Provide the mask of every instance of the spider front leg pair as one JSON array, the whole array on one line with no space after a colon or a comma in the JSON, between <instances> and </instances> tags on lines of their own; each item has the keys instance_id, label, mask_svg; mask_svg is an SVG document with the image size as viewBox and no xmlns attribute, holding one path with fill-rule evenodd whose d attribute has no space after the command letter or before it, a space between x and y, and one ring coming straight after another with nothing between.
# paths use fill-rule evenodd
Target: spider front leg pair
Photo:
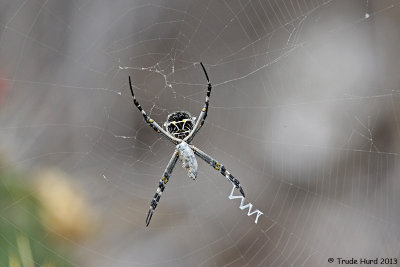
<instances>
[{"instance_id":1,"label":"spider front leg pair","mask_svg":"<svg viewBox=\"0 0 400 267\"><path fill-rule=\"evenodd\" d=\"M132 85L130 75L129 80L130 90L132 95L133 101L135 105L143 115L144 119L149 125L152 128L158 133L161 133L163 136L176 145L182 141L190 143L194 137L203 125L208 113L209 100L211 92L212 86L209 80L208 75L203 64L200 62L202 68L205 74L208 83L206 99L204 106L195 125L194 124L196 117L192 117L189 112L183 111L177 111L172 113L168 115L167 120L164 124L165 130L157 124L154 120L149 117L135 97Z\"/></svg>"},{"instance_id":2,"label":"spider front leg pair","mask_svg":"<svg viewBox=\"0 0 400 267\"><path fill-rule=\"evenodd\" d=\"M211 91L212 87L204 65L200 62L200 64L205 74L207 81L207 91L206 100L203 108L200 113L198 120L196 122L196 117L192 117L188 111L177 111L168 115L167 120L164 124L165 130L161 127L152 119L146 113L136 99L134 94L130 77L129 78L129 84L134 104L142 114L146 122L158 133L160 133L170 141L176 145L176 149L171 158L165 170L164 175L160 181L159 186L151 202L146 221L146 226L148 226L152 217L153 213L159 202L161 196L179 157L188 173L188 176L194 180L197 176L197 170L198 166L195 155L196 155L202 159L225 177L239 190L243 197L245 196L239 181L228 172L224 166L202 151L194 146L190 144L193 139L203 125L207 116Z\"/></svg>"}]
</instances>

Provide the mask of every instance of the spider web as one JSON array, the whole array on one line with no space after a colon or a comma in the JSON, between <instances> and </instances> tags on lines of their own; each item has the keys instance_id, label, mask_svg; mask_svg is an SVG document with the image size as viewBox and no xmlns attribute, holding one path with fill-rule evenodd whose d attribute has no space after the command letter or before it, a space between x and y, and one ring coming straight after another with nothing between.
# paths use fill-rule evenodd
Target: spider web
<instances>
[{"instance_id":1,"label":"spider web","mask_svg":"<svg viewBox=\"0 0 400 267\"><path fill-rule=\"evenodd\" d=\"M88 195L99 216L96 237L81 243L64 238L64 242L76 249L77 259L69 260L72 265L97 266L329 266L328 258L352 258L399 257L399 210L395 207L399 200L399 119L398 34L400 1L249 0L243 1L192 0L116 1L62 1L25 0L0 3L0 76L7 89L0 111L1 150L20 168L32 169L42 166L56 166L69 173ZM204 63L213 85L207 121L192 143L225 165L244 187L247 201L264 213L254 225L254 217L246 217L247 211L239 209L240 201L227 199L232 188L227 180L199 159L199 176L194 182L185 175L185 171L177 164L149 227L145 228L145 219L149 204L174 147L148 127L131 100L127 82L130 75L138 99L148 114L161 125L169 113L178 110L186 110L197 117L204 103L206 91L206 80L200 66L199 61Z\"/></svg>"}]
</instances>

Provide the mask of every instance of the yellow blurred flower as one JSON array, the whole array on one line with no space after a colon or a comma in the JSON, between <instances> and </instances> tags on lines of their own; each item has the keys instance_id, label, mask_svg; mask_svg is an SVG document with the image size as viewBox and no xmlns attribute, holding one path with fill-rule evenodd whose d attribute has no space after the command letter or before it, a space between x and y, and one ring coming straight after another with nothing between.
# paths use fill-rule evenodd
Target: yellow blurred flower
<instances>
[{"instance_id":1,"label":"yellow blurred flower","mask_svg":"<svg viewBox=\"0 0 400 267\"><path fill-rule=\"evenodd\" d=\"M81 192L71 182L67 175L60 171L55 169L48 169L38 173L36 181L37 196L43 208L41 213L44 226L47 227L51 231L68 238L76 240L85 238L93 231L94 227L93 211Z\"/></svg>"}]
</instances>

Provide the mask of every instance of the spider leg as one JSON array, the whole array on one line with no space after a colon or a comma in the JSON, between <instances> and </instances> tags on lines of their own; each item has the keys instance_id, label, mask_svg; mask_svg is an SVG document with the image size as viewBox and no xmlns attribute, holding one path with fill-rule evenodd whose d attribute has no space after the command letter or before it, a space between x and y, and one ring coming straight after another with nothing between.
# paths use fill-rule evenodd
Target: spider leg
<instances>
[{"instance_id":1,"label":"spider leg","mask_svg":"<svg viewBox=\"0 0 400 267\"><path fill-rule=\"evenodd\" d=\"M161 127L152 119L151 119L143 109L140 104L135 97L133 90L130 76L129 75L129 80L130 90L132 95L133 101L135 105L143 115L144 119L149 125L152 128L158 133L160 133L165 137L171 141L175 144L179 143L178 139L174 137L167 132Z\"/></svg>"},{"instance_id":2,"label":"spider leg","mask_svg":"<svg viewBox=\"0 0 400 267\"><path fill-rule=\"evenodd\" d=\"M240 183L225 167L225 166L220 163L207 154L196 147L192 145L189 145L196 155L198 156L211 166L216 170L218 171L224 176L239 190L243 197L245 197L245 194L242 187Z\"/></svg>"},{"instance_id":3,"label":"spider leg","mask_svg":"<svg viewBox=\"0 0 400 267\"><path fill-rule=\"evenodd\" d=\"M189 134L184 140L190 143L191 141L203 125L208 114L209 100L211 92L212 86L209 80L209 78L205 68L203 64L200 62L202 68L204 72L208 83L207 92L205 103L203 108L195 125L192 130Z\"/></svg>"},{"instance_id":4,"label":"spider leg","mask_svg":"<svg viewBox=\"0 0 400 267\"><path fill-rule=\"evenodd\" d=\"M161 196L169 179L170 175L172 172L178 159L179 155L178 151L175 151L172 156L164 172L162 179L160 179L158 188L151 202L149 211L148 212L146 220L146 227L148 226L152 217L154 211L157 206Z\"/></svg>"}]
</instances>

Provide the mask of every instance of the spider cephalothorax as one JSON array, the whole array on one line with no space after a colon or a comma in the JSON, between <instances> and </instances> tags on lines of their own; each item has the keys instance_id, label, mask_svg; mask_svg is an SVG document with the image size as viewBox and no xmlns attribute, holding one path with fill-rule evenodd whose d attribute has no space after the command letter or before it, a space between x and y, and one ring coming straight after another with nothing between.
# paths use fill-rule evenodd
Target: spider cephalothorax
<instances>
[{"instance_id":1,"label":"spider cephalothorax","mask_svg":"<svg viewBox=\"0 0 400 267\"><path fill-rule=\"evenodd\" d=\"M186 111L176 111L168 115L167 120L164 124L165 129L172 135L177 138L180 139L184 139L192 131L196 117L192 117L190 113Z\"/></svg>"}]
</instances>

